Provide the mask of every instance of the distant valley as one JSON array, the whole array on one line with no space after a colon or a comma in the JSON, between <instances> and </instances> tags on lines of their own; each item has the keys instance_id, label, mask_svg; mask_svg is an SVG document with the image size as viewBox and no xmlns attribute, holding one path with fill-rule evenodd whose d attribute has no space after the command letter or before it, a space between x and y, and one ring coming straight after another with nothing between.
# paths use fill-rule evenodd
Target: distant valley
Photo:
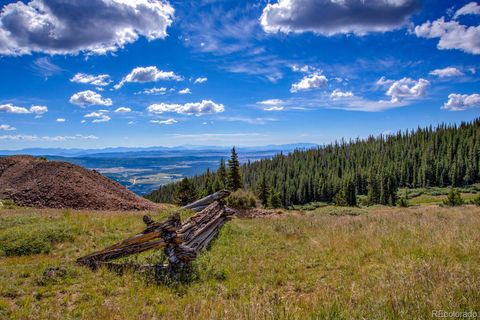
<instances>
[{"instance_id":1,"label":"distant valley","mask_svg":"<svg viewBox=\"0 0 480 320\"><path fill-rule=\"evenodd\" d=\"M26 154L45 157L49 160L65 161L95 170L125 186L132 191L140 195L146 194L156 189L160 186L178 180L185 176L191 176L202 173L208 169L216 170L221 159L229 157L230 151L229 147L192 146L174 147L126 148L91 149L86 150L80 149L28 149L12 151L8 150L0 151L0 155ZM251 162L265 158L269 158L281 152L287 153L296 149L308 149L317 146L313 144L289 144L287 145L275 145L256 147L244 147L237 148L241 163Z\"/></svg>"}]
</instances>

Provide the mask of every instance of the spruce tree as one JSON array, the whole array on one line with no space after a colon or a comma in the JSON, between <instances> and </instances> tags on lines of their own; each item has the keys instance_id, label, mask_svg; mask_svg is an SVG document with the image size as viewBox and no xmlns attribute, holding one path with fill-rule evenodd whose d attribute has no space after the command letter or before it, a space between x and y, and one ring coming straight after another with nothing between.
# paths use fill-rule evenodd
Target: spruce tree
<instances>
[{"instance_id":1,"label":"spruce tree","mask_svg":"<svg viewBox=\"0 0 480 320\"><path fill-rule=\"evenodd\" d=\"M281 194L272 188L270 188L268 202L268 206L272 208L280 208L282 207L282 203L280 195Z\"/></svg>"},{"instance_id":2,"label":"spruce tree","mask_svg":"<svg viewBox=\"0 0 480 320\"><path fill-rule=\"evenodd\" d=\"M341 188L336 194L334 198L335 205L338 206L347 206L347 202L345 196L345 189L343 188Z\"/></svg>"},{"instance_id":3,"label":"spruce tree","mask_svg":"<svg viewBox=\"0 0 480 320\"><path fill-rule=\"evenodd\" d=\"M447 197L443 202L444 205L451 206L461 206L465 203L462 197L461 196L460 191L452 187Z\"/></svg>"},{"instance_id":4,"label":"spruce tree","mask_svg":"<svg viewBox=\"0 0 480 320\"><path fill-rule=\"evenodd\" d=\"M378 176L374 173L373 174L373 170L371 170L369 175L368 182L368 202L371 204L376 204L380 203L380 189Z\"/></svg>"},{"instance_id":5,"label":"spruce tree","mask_svg":"<svg viewBox=\"0 0 480 320\"><path fill-rule=\"evenodd\" d=\"M356 191L356 187L354 181L351 179L347 179L346 184L345 182L344 187L345 201L348 206L357 206Z\"/></svg>"},{"instance_id":6,"label":"spruce tree","mask_svg":"<svg viewBox=\"0 0 480 320\"><path fill-rule=\"evenodd\" d=\"M231 151L231 157L228 162L229 169L228 176L228 186L229 190L234 191L238 190L239 189L243 187L242 180L240 170L240 165L236 151L234 146Z\"/></svg>"},{"instance_id":7,"label":"spruce tree","mask_svg":"<svg viewBox=\"0 0 480 320\"><path fill-rule=\"evenodd\" d=\"M225 160L222 158L220 162L219 168L217 171L217 175L221 189L225 189L227 186L227 175L226 171Z\"/></svg>"},{"instance_id":8,"label":"spruce tree","mask_svg":"<svg viewBox=\"0 0 480 320\"><path fill-rule=\"evenodd\" d=\"M260 181L258 196L263 206L267 206L269 197L269 189L266 180L265 175L263 175Z\"/></svg>"},{"instance_id":9,"label":"spruce tree","mask_svg":"<svg viewBox=\"0 0 480 320\"><path fill-rule=\"evenodd\" d=\"M196 199L196 194L195 189L190 180L186 177L180 181L176 194L176 203L182 206L186 205L192 202Z\"/></svg>"}]
</instances>

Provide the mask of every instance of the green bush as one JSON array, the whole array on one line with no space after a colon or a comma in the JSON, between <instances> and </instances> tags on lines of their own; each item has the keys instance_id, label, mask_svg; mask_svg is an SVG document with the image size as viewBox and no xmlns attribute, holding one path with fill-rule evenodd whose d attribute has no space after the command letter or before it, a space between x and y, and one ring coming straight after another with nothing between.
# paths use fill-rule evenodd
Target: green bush
<instances>
[{"instance_id":1,"label":"green bush","mask_svg":"<svg viewBox=\"0 0 480 320\"><path fill-rule=\"evenodd\" d=\"M54 244L66 241L73 241L74 229L66 223L49 223L49 224L24 226L20 226L14 227L4 230L0 233L0 255L15 256L29 255L43 253L49 253L52 249Z\"/></svg>"},{"instance_id":2,"label":"green bush","mask_svg":"<svg viewBox=\"0 0 480 320\"><path fill-rule=\"evenodd\" d=\"M404 197L400 197L397 203L397 205L400 207L405 207L403 208L409 207L409 203L407 199Z\"/></svg>"},{"instance_id":3,"label":"green bush","mask_svg":"<svg viewBox=\"0 0 480 320\"><path fill-rule=\"evenodd\" d=\"M460 191L454 188L452 188L449 193L446 200L443 201L443 204L447 206L460 206L464 205L464 201L462 197L461 196Z\"/></svg>"},{"instance_id":4,"label":"green bush","mask_svg":"<svg viewBox=\"0 0 480 320\"><path fill-rule=\"evenodd\" d=\"M280 192L276 191L273 187L271 189L270 187L269 195L267 203L267 207L276 209L284 207L283 206L281 197Z\"/></svg>"},{"instance_id":5,"label":"green bush","mask_svg":"<svg viewBox=\"0 0 480 320\"><path fill-rule=\"evenodd\" d=\"M480 194L479 194L472 200L472 204L477 205L475 206L480 206Z\"/></svg>"},{"instance_id":6,"label":"green bush","mask_svg":"<svg viewBox=\"0 0 480 320\"><path fill-rule=\"evenodd\" d=\"M16 208L15 202L9 199L3 199L1 200L0 201L0 210L1 208L8 209L12 209Z\"/></svg>"},{"instance_id":7,"label":"green bush","mask_svg":"<svg viewBox=\"0 0 480 320\"><path fill-rule=\"evenodd\" d=\"M405 189L405 192L403 196L401 196L397 202L397 205L400 207L409 207L409 200L408 202L409 196L408 189Z\"/></svg>"},{"instance_id":8,"label":"green bush","mask_svg":"<svg viewBox=\"0 0 480 320\"><path fill-rule=\"evenodd\" d=\"M303 205L293 205L289 207L289 209L293 210L312 211L318 208L320 208L328 206L328 203L322 202L313 202Z\"/></svg>"},{"instance_id":9,"label":"green bush","mask_svg":"<svg viewBox=\"0 0 480 320\"><path fill-rule=\"evenodd\" d=\"M227 199L227 203L230 207L234 208L243 209L256 208L257 198L252 192L241 189L239 189L231 194Z\"/></svg>"}]
</instances>

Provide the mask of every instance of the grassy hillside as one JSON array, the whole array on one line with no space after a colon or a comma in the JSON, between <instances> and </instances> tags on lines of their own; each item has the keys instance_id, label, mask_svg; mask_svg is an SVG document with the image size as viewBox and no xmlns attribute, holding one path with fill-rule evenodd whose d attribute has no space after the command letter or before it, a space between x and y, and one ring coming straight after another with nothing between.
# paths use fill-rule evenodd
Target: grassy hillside
<instances>
[{"instance_id":1,"label":"grassy hillside","mask_svg":"<svg viewBox=\"0 0 480 320\"><path fill-rule=\"evenodd\" d=\"M157 285L147 281L144 275L129 273L120 276L103 269L94 272L71 263L78 257L111 244L142 229L142 213L84 212L58 210L0 209L0 318L23 319L177 319L307 319L311 318L350 319L401 319L430 318L432 310L480 310L480 246L480 207L443 208L435 205L423 205L404 209L379 206L360 208L321 207L313 211L286 211L273 217L247 220L234 219L226 225L210 250L202 254L196 262L196 279L189 284ZM140 259L159 260L162 254L151 253ZM165 212L151 214L157 219L167 216Z\"/></svg>"}]
</instances>

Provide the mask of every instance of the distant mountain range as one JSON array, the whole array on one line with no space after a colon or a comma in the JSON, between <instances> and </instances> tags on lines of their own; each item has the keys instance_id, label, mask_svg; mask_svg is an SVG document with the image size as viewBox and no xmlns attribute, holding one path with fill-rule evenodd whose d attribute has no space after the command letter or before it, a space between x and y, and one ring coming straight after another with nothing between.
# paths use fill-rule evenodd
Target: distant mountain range
<instances>
[{"instance_id":1,"label":"distant mountain range","mask_svg":"<svg viewBox=\"0 0 480 320\"><path fill-rule=\"evenodd\" d=\"M74 157L95 156L108 154L112 155L113 154L138 154L149 155L161 153L165 155L171 153L178 154L182 152L207 151L222 151L229 152L232 147L222 146L183 145L179 146L169 147L160 146L144 147L113 147L97 149L63 148L30 148L15 150L0 150L0 155L13 155L24 154L36 156L53 156ZM268 151L289 152L298 149L310 149L318 146L317 144L307 143L297 143L295 144L269 145L263 146L239 147L237 148L237 152Z\"/></svg>"}]
</instances>

